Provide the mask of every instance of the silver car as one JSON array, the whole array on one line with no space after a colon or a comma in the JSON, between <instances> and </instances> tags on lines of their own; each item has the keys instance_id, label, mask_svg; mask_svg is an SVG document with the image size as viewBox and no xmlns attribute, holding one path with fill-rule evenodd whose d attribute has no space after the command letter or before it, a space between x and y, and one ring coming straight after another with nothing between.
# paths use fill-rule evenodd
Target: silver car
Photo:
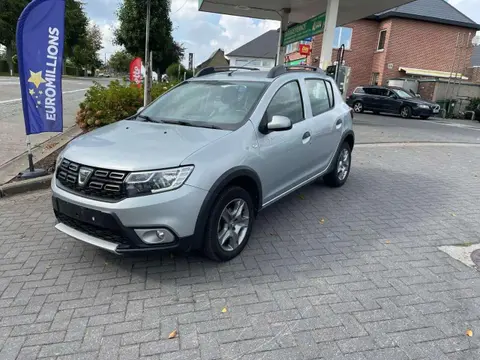
<instances>
[{"instance_id":1,"label":"silver car","mask_svg":"<svg viewBox=\"0 0 480 360\"><path fill-rule=\"evenodd\" d=\"M58 221L56 229L82 241L117 254L158 250L187 250L202 249L209 258L219 261L227 261L237 256L247 245L258 212L298 189L320 178L329 186L341 187L349 176L354 138L351 109L346 105L334 81L320 70L279 66L266 73L255 69L206 68L195 77L178 85L130 118L101 128L73 140L58 157L52 185L54 210Z\"/></svg>"}]
</instances>

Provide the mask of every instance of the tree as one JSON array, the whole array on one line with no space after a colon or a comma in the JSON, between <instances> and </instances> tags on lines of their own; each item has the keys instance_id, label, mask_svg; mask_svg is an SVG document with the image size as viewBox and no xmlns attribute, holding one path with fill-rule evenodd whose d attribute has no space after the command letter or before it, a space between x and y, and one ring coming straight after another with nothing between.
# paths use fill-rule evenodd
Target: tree
<instances>
[{"instance_id":1,"label":"tree","mask_svg":"<svg viewBox=\"0 0 480 360\"><path fill-rule=\"evenodd\" d=\"M30 0L0 0L0 44L3 44L6 48L5 55L10 71L13 71L13 66L12 57L16 52L15 45L16 29L17 21L23 10Z\"/></svg>"},{"instance_id":2,"label":"tree","mask_svg":"<svg viewBox=\"0 0 480 360\"><path fill-rule=\"evenodd\" d=\"M5 56L11 70L13 70L12 56L16 54L15 38L16 40L16 28L18 19L30 0L0 0L0 43L6 47L6 52ZM65 57L73 56L74 47L79 44L87 36L87 31L88 19L86 15L81 2L74 0L66 0L65 23L65 44L64 49Z\"/></svg>"},{"instance_id":3,"label":"tree","mask_svg":"<svg viewBox=\"0 0 480 360\"><path fill-rule=\"evenodd\" d=\"M177 63L173 63L166 69L166 73L170 79L183 79L183 75L186 71L185 67L181 64Z\"/></svg>"},{"instance_id":4,"label":"tree","mask_svg":"<svg viewBox=\"0 0 480 360\"><path fill-rule=\"evenodd\" d=\"M169 64L182 60L184 52L183 47L174 41L172 35L172 23L169 16L170 8L170 0L151 0L150 41L150 49L153 53L153 69L159 69L162 74ZM114 31L115 43L124 47L128 53L143 58L145 57L145 38L146 16L146 0L124 0L116 14L121 25Z\"/></svg>"},{"instance_id":5,"label":"tree","mask_svg":"<svg viewBox=\"0 0 480 360\"><path fill-rule=\"evenodd\" d=\"M120 50L111 55L111 56L108 61L108 65L116 72L119 73L125 73L129 71L129 66L134 57L124 50Z\"/></svg>"},{"instance_id":6,"label":"tree","mask_svg":"<svg viewBox=\"0 0 480 360\"><path fill-rule=\"evenodd\" d=\"M97 25L93 24L93 25L88 26L86 33L86 37L80 40L80 43L74 46L73 49L72 59L75 65L86 69L89 68L93 70L102 66L102 62L99 57L98 51L99 51L103 48L102 43L102 33Z\"/></svg>"}]
</instances>

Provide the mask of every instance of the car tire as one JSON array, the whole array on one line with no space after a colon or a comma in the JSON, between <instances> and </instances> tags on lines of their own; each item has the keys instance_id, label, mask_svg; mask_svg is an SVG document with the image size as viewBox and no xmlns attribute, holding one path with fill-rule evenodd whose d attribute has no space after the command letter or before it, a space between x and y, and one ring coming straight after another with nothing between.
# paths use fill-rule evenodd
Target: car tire
<instances>
[{"instance_id":1,"label":"car tire","mask_svg":"<svg viewBox=\"0 0 480 360\"><path fill-rule=\"evenodd\" d=\"M420 116L420 118L424 120L427 120L431 117L429 116Z\"/></svg>"},{"instance_id":2,"label":"car tire","mask_svg":"<svg viewBox=\"0 0 480 360\"><path fill-rule=\"evenodd\" d=\"M254 221L255 213L255 209L252 197L243 187L231 186L222 191L216 200L210 212L210 217L208 218L204 242L204 252L207 257L214 261L223 262L231 260L240 254L247 244L250 237Z\"/></svg>"},{"instance_id":3,"label":"car tire","mask_svg":"<svg viewBox=\"0 0 480 360\"><path fill-rule=\"evenodd\" d=\"M326 185L330 187L337 188L343 186L347 180L350 172L352 156L351 155L352 152L348 143L344 142L340 148L335 158L334 167L331 172L324 176L323 180Z\"/></svg>"},{"instance_id":4,"label":"car tire","mask_svg":"<svg viewBox=\"0 0 480 360\"><path fill-rule=\"evenodd\" d=\"M412 111L410 107L408 106L403 106L400 110L400 114L402 118L411 118L412 116Z\"/></svg>"},{"instance_id":5,"label":"car tire","mask_svg":"<svg viewBox=\"0 0 480 360\"><path fill-rule=\"evenodd\" d=\"M353 104L353 109L355 113L362 113L364 112L364 108L362 102L358 101Z\"/></svg>"}]
</instances>

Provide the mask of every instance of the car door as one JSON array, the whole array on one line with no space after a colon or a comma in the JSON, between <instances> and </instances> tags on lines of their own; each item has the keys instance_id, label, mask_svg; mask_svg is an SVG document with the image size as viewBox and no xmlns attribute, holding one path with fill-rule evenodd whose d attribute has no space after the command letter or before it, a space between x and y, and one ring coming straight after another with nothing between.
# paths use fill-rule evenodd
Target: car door
<instances>
[{"instance_id":1,"label":"car door","mask_svg":"<svg viewBox=\"0 0 480 360\"><path fill-rule=\"evenodd\" d=\"M383 111L390 113L398 113L400 112L400 108L402 104L402 100L391 90L386 90L386 97L384 101L384 109Z\"/></svg>"},{"instance_id":2,"label":"car door","mask_svg":"<svg viewBox=\"0 0 480 360\"><path fill-rule=\"evenodd\" d=\"M373 110L375 107L375 99L376 95L375 93L375 89L371 87L365 87L364 90L365 94L362 98L363 106L364 106L364 110Z\"/></svg>"},{"instance_id":3,"label":"car door","mask_svg":"<svg viewBox=\"0 0 480 360\"><path fill-rule=\"evenodd\" d=\"M281 196L303 182L308 177L313 156L312 151L312 130L305 118L305 106L298 80L292 80L281 86L273 96L264 114L262 123L269 123L274 115L287 116L292 122L292 128L287 131L258 133L259 157L256 167L262 182L262 187L264 195L264 205Z\"/></svg>"},{"instance_id":4,"label":"car door","mask_svg":"<svg viewBox=\"0 0 480 360\"><path fill-rule=\"evenodd\" d=\"M312 175L321 173L326 170L340 141L343 119L342 115L339 110L335 110L335 99L333 87L330 81L319 78L305 78L305 85L310 105L310 109L307 109L307 116L312 117L306 121L312 123L311 127L313 131L312 135L313 149L315 154L314 161L312 165ZM312 110L310 115L308 110Z\"/></svg>"}]
</instances>

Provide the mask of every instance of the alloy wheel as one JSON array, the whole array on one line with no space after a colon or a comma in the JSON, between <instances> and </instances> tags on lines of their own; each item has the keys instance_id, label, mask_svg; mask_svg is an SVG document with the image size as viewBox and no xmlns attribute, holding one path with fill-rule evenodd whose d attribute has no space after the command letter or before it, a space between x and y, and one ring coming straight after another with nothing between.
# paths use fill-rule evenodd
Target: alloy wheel
<instances>
[{"instance_id":1,"label":"alloy wheel","mask_svg":"<svg viewBox=\"0 0 480 360\"><path fill-rule=\"evenodd\" d=\"M339 155L339 157L337 167L337 175L339 180L342 181L347 177L349 171L350 165L350 155L348 150L344 148Z\"/></svg>"},{"instance_id":2,"label":"alloy wheel","mask_svg":"<svg viewBox=\"0 0 480 360\"><path fill-rule=\"evenodd\" d=\"M354 106L354 110L357 114L358 113L362 112L363 109L363 105L360 103L355 103Z\"/></svg>"},{"instance_id":3,"label":"alloy wheel","mask_svg":"<svg viewBox=\"0 0 480 360\"><path fill-rule=\"evenodd\" d=\"M223 250L229 252L233 251L241 245L245 239L250 225L250 215L248 206L245 200L238 198L228 203L222 212L218 223L217 232L217 238L220 245Z\"/></svg>"}]
</instances>

